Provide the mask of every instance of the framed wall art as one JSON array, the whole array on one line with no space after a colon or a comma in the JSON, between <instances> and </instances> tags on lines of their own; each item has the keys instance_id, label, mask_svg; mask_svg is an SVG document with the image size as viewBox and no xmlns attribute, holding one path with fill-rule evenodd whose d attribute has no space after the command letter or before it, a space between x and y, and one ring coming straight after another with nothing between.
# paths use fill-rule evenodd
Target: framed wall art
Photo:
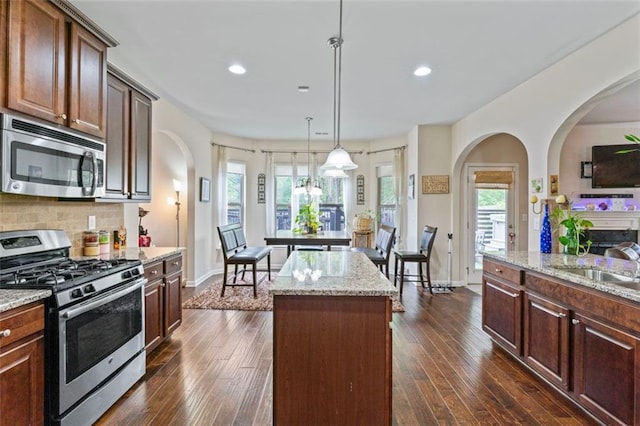
<instances>
[{"instance_id":1,"label":"framed wall art","mask_svg":"<svg viewBox=\"0 0 640 426\"><path fill-rule=\"evenodd\" d=\"M445 194L449 193L449 175L426 175L422 177L422 194Z\"/></svg>"},{"instance_id":2,"label":"framed wall art","mask_svg":"<svg viewBox=\"0 0 640 426\"><path fill-rule=\"evenodd\" d=\"M266 175L264 173L260 173L259 175L258 173L258 190L257 195L258 199L257 200L258 204L265 204L266 201L265 190Z\"/></svg>"},{"instance_id":3,"label":"framed wall art","mask_svg":"<svg viewBox=\"0 0 640 426\"><path fill-rule=\"evenodd\" d=\"M357 201L357 205L364 205L365 203L364 190L364 175L358 175L356 179L356 187Z\"/></svg>"},{"instance_id":4,"label":"framed wall art","mask_svg":"<svg viewBox=\"0 0 640 426\"><path fill-rule=\"evenodd\" d=\"M200 180L200 201L203 202L208 202L210 201L211 191L210 184L210 180L207 178L202 177Z\"/></svg>"}]
</instances>

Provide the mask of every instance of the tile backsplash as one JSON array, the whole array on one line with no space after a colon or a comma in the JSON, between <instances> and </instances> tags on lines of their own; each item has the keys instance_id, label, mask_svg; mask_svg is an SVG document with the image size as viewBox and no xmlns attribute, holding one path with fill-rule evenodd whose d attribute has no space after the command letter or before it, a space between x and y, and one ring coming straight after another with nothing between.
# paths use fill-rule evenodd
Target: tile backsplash
<instances>
[{"instance_id":1,"label":"tile backsplash","mask_svg":"<svg viewBox=\"0 0 640 426\"><path fill-rule=\"evenodd\" d=\"M99 203L91 201L59 201L55 198L28 196L0 193L0 231L7 231L25 229L61 229L65 231L72 243L70 256L77 257L82 255L82 233L88 228L88 215L96 216L96 229L112 231L118 229L124 222L123 204L119 203Z\"/></svg>"}]
</instances>

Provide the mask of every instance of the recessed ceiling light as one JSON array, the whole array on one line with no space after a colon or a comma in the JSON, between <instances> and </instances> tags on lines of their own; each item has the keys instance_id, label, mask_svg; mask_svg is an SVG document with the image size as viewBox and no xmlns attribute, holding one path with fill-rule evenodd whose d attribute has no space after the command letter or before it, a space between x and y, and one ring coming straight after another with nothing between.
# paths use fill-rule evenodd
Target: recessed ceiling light
<instances>
[{"instance_id":1,"label":"recessed ceiling light","mask_svg":"<svg viewBox=\"0 0 640 426\"><path fill-rule=\"evenodd\" d=\"M245 74L246 72L246 70L243 66L236 64L232 65L227 69L231 72L231 73L239 75Z\"/></svg>"},{"instance_id":2,"label":"recessed ceiling light","mask_svg":"<svg viewBox=\"0 0 640 426\"><path fill-rule=\"evenodd\" d=\"M311 89L310 88L309 86L298 86L298 88L297 88L299 92L307 92Z\"/></svg>"},{"instance_id":3,"label":"recessed ceiling light","mask_svg":"<svg viewBox=\"0 0 640 426\"><path fill-rule=\"evenodd\" d=\"M420 66L414 71L414 75L420 77L425 76L430 74L432 70L429 67L425 66Z\"/></svg>"}]
</instances>

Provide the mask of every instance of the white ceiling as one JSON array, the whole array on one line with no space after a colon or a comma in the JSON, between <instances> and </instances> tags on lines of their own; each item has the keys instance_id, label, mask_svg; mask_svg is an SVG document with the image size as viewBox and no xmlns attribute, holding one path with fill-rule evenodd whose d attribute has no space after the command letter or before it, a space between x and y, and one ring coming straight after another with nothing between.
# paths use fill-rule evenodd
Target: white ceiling
<instances>
[{"instance_id":1,"label":"white ceiling","mask_svg":"<svg viewBox=\"0 0 640 426\"><path fill-rule=\"evenodd\" d=\"M398 1L344 0L341 140L381 138L406 134L415 124L451 124L535 75L640 11L639 0L491 1ZM119 41L120 45L109 51L109 61L216 132L258 139L307 139L306 116L313 116L312 139L330 141L333 129L333 51L327 44L328 38L338 34L339 0L306 1L244 0L157 1L72 0L73 4ZM235 61L246 66L246 75L231 75L226 68ZM425 64L434 70L425 78L413 77L414 67ZM298 93L298 85L310 85L309 93ZM599 120L596 108L590 120ZM636 98L630 102L640 111ZM329 136L316 136L318 132L327 132Z\"/></svg>"}]
</instances>

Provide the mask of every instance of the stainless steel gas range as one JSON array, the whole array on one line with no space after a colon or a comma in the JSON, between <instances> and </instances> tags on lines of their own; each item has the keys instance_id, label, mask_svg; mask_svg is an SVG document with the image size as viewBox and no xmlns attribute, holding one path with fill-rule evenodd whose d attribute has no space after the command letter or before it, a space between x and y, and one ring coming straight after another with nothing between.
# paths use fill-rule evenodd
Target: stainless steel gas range
<instances>
[{"instance_id":1,"label":"stainless steel gas range","mask_svg":"<svg viewBox=\"0 0 640 426\"><path fill-rule=\"evenodd\" d=\"M0 232L0 289L51 289L53 294L46 302L45 337L45 424L84 425L93 423L134 384L143 376L146 369L144 343L144 286L146 282L140 260L112 259L92 259L74 260L69 258L70 241L63 230L28 230L20 231Z\"/></svg>"}]
</instances>

